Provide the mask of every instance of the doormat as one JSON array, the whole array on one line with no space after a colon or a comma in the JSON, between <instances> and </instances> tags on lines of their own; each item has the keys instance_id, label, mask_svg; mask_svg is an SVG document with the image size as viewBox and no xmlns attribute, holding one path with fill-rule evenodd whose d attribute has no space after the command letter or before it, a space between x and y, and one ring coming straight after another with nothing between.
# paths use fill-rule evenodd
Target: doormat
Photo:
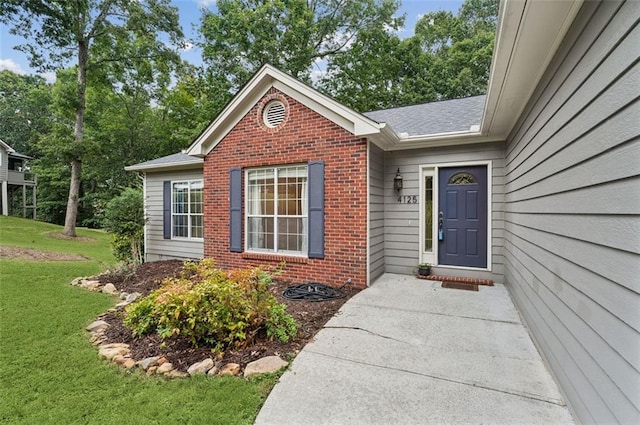
<instances>
[{"instance_id":1,"label":"doormat","mask_svg":"<svg viewBox=\"0 0 640 425\"><path fill-rule=\"evenodd\" d=\"M446 282L442 282L442 288L456 289L472 291L478 291L478 285L476 284L466 283L448 282L444 281Z\"/></svg>"},{"instance_id":2,"label":"doormat","mask_svg":"<svg viewBox=\"0 0 640 425\"><path fill-rule=\"evenodd\" d=\"M454 282L479 285L494 286L493 280L489 279L485 279L462 277L455 276L437 275L433 275L421 276L415 276L420 279L431 280L446 282Z\"/></svg>"}]
</instances>

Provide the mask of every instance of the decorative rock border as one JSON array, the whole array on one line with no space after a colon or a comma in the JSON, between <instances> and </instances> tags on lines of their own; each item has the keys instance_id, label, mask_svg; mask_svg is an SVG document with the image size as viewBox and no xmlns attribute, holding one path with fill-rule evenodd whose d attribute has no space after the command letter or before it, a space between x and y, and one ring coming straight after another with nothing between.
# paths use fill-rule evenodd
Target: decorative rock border
<instances>
[{"instance_id":1,"label":"decorative rock border","mask_svg":"<svg viewBox=\"0 0 640 425\"><path fill-rule=\"evenodd\" d=\"M113 362L128 370L139 368L148 375L160 375L169 378L184 378L197 375L216 376L233 376L242 375L246 378L265 373L276 372L289 364L278 356L267 356L247 364L243 372L240 365L236 363L216 363L212 358L207 358L190 366L186 372L175 370L173 366L165 357L157 356L137 360L132 358L130 354L130 346L125 343L106 343L105 330L111 325L99 318L86 327L90 335L90 342L98 348L98 357ZM80 277L73 280L71 284L91 291L104 293L112 295L118 295L122 301L108 311L116 311L122 309L136 300L143 295L137 292L131 293L121 292L111 283L104 284L91 278Z\"/></svg>"}]
</instances>

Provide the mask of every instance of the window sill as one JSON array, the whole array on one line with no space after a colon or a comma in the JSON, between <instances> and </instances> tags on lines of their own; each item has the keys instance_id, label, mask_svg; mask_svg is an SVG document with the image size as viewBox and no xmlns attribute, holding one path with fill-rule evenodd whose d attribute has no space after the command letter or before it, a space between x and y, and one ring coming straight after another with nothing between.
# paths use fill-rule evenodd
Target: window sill
<instances>
[{"instance_id":1,"label":"window sill","mask_svg":"<svg viewBox=\"0 0 640 425\"><path fill-rule=\"evenodd\" d=\"M275 254L264 253L246 252L242 252L242 258L245 259L258 260L265 261L280 262L293 263L308 264L308 257L302 257L289 255Z\"/></svg>"}]
</instances>

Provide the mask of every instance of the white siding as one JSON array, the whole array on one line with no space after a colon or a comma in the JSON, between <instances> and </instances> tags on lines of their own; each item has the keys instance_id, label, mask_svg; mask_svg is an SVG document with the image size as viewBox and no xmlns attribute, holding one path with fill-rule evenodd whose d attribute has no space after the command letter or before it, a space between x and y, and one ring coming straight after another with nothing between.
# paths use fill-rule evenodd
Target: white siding
<instances>
[{"instance_id":1,"label":"white siding","mask_svg":"<svg viewBox=\"0 0 640 425\"><path fill-rule=\"evenodd\" d=\"M507 143L505 159L505 281L539 348L546 358L577 418L584 423L640 423L640 102L639 28L640 2L586 2Z\"/></svg>"},{"instance_id":2,"label":"white siding","mask_svg":"<svg viewBox=\"0 0 640 425\"><path fill-rule=\"evenodd\" d=\"M385 207L384 202L384 155L383 151L370 142L368 159L369 165L369 281L372 282L385 272L385 252L384 227L385 223L384 214Z\"/></svg>"},{"instance_id":3,"label":"white siding","mask_svg":"<svg viewBox=\"0 0 640 425\"><path fill-rule=\"evenodd\" d=\"M190 258L197 259L203 258L204 249L203 240L169 239L163 239L163 181L168 180L188 180L203 179L202 170L180 170L182 171L145 173L145 209L147 213L147 223L145 227L146 241L146 261L155 261L169 259L186 259Z\"/></svg>"},{"instance_id":4,"label":"white siding","mask_svg":"<svg viewBox=\"0 0 640 425\"><path fill-rule=\"evenodd\" d=\"M420 167L428 164L440 164L475 161L492 161L491 171L492 177L491 185L492 197L491 205L492 227L492 245L491 272L456 270L456 275L466 275L483 278L489 278L501 282L503 278L503 260L502 256L503 216L503 165L504 147L502 143L484 143L480 144L386 152L384 165L385 169L384 181L385 189L385 237L385 270L390 273L413 274L420 260L419 245L420 229L419 204L398 203L396 194L393 188L393 180L398 167L403 177L403 186L402 195L418 195L418 202L422 202L419 192ZM446 272L444 268L435 272Z\"/></svg>"}]
</instances>

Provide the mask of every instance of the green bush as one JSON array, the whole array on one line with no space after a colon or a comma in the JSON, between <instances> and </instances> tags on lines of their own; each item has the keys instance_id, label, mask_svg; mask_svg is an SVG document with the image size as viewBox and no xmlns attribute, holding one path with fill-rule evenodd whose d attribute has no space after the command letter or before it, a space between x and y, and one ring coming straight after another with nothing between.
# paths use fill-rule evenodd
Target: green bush
<instances>
[{"instance_id":1,"label":"green bush","mask_svg":"<svg viewBox=\"0 0 640 425\"><path fill-rule=\"evenodd\" d=\"M114 198L107 203L104 213L104 221L106 230L113 234L111 244L114 255L118 260L138 264L143 263L144 241L144 226L145 222L143 196L141 189L125 188L120 195Z\"/></svg>"},{"instance_id":2,"label":"green bush","mask_svg":"<svg viewBox=\"0 0 640 425\"><path fill-rule=\"evenodd\" d=\"M124 323L133 330L134 337L155 332L163 338L179 335L189 337L192 343L196 345L203 342L213 346L216 351L222 351L228 347L239 348L251 342L262 332L270 338L277 338L285 343L297 334L297 323L286 311L286 306L278 302L268 290L272 277L270 273L259 267L225 271L214 267L214 260L206 259L198 263L186 262L181 277L165 279L160 288L127 308Z\"/></svg>"}]
</instances>

